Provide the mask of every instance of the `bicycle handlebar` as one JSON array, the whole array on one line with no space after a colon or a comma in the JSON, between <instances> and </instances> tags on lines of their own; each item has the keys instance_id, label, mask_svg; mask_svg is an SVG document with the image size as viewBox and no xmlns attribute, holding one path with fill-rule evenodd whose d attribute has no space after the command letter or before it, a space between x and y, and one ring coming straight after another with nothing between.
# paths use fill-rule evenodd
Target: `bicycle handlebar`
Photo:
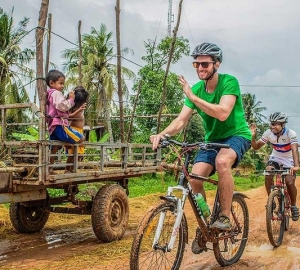
<instances>
[{"instance_id":1,"label":"bicycle handlebar","mask_svg":"<svg viewBox=\"0 0 300 270\"><path fill-rule=\"evenodd\" d=\"M170 137L166 135L163 139L160 140L160 146L161 148L165 148L169 146L170 144L174 144L182 147L183 148L190 147L194 147L196 146L203 150L218 148L229 148L231 147L227 144L215 143L197 142L193 143L181 142L175 141L177 140L170 139Z\"/></svg>"},{"instance_id":2,"label":"bicycle handlebar","mask_svg":"<svg viewBox=\"0 0 300 270\"><path fill-rule=\"evenodd\" d=\"M290 170L288 169L278 169L280 170L275 169L273 170L265 170L263 171L263 175L267 175L274 174L278 173L284 175L288 175L290 174Z\"/></svg>"}]
</instances>

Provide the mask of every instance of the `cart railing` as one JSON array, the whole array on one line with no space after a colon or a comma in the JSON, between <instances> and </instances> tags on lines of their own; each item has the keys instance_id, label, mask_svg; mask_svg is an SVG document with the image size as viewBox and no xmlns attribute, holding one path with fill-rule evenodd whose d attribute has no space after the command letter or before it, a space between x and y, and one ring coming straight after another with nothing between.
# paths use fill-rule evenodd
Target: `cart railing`
<instances>
[{"instance_id":1,"label":"cart railing","mask_svg":"<svg viewBox=\"0 0 300 270\"><path fill-rule=\"evenodd\" d=\"M161 154L160 149L153 152L151 144L114 143L116 144L84 142L82 145L85 147L85 153L81 155L80 163L78 151L79 144L72 145L74 148L74 162L71 164L66 163L68 156L64 150L64 146L69 145L60 141L52 141L46 139L46 133L45 118L39 111L36 105L32 103L23 103L21 104L14 104L0 105L1 116L0 165L0 194L21 192L29 192L33 190L37 192L39 187L43 186L50 187L54 187L68 183L73 183L77 184L100 181L120 181L124 179L158 171L161 163ZM11 135L11 131L17 129L26 134L25 126L36 126L39 130L37 140L19 140ZM7 120L11 112L17 112L21 109L25 109L29 120L28 123L8 123ZM50 150L50 146L58 145L63 148L57 154L51 155ZM8 196L0 202L9 200L12 201L11 194L7 194ZM50 164L50 157L55 156L56 160L54 164ZM66 167L72 167L72 173L66 173ZM51 166L56 174L53 175L48 173ZM33 198L37 199L38 195Z\"/></svg>"}]
</instances>

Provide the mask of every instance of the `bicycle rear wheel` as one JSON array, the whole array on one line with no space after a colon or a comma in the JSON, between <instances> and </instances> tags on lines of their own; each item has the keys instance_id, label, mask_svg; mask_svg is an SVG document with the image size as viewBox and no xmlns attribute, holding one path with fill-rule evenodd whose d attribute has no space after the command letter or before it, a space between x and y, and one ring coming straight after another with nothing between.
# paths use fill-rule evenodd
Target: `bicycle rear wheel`
<instances>
[{"instance_id":1,"label":"bicycle rear wheel","mask_svg":"<svg viewBox=\"0 0 300 270\"><path fill-rule=\"evenodd\" d=\"M174 203L165 202L160 204L148 211L138 226L137 232L133 240L130 258L130 270L147 269L152 270L163 269L172 269L174 270L179 269L183 256L187 239L187 231L188 231L186 218L184 214L178 230L178 232L174 247L172 250L168 251L167 248L172 232L176 217L175 212L176 207ZM153 243L159 220L161 213L165 214L163 225L161 229L161 233L157 243Z\"/></svg>"},{"instance_id":2,"label":"bicycle rear wheel","mask_svg":"<svg viewBox=\"0 0 300 270\"><path fill-rule=\"evenodd\" d=\"M281 204L282 200L282 196L279 192L278 190L274 190L269 194L267 203L266 212L266 218L267 232L270 243L275 247L277 247L281 245L283 238L285 227L285 218L284 211Z\"/></svg>"},{"instance_id":3,"label":"bicycle rear wheel","mask_svg":"<svg viewBox=\"0 0 300 270\"><path fill-rule=\"evenodd\" d=\"M246 245L248 239L249 225L249 214L248 210L247 205L242 195L238 194L234 194L232 201L230 221L232 225L232 229L228 232L216 232L219 239L216 243L213 243L213 249L215 257L218 262L221 266L227 266L231 265L235 263L239 260L242 255Z\"/></svg>"}]
</instances>

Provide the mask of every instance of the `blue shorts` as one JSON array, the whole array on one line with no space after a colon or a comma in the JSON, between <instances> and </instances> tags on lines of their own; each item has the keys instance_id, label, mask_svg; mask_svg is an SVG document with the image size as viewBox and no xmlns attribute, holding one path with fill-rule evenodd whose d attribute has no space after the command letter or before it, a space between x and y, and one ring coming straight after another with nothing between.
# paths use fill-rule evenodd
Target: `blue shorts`
<instances>
[{"instance_id":1,"label":"blue shorts","mask_svg":"<svg viewBox=\"0 0 300 270\"><path fill-rule=\"evenodd\" d=\"M214 143L228 144L232 150L233 149L236 152L237 158L235 162L231 168L235 168L241 160L251 145L251 141L243 137L239 136L232 136L225 139L217 141L214 141ZM212 149L210 150L203 150L199 151L195 159L195 163L202 162L210 164L214 167L213 173L214 173L215 167L215 161L216 157L220 150L221 149Z\"/></svg>"},{"instance_id":2,"label":"blue shorts","mask_svg":"<svg viewBox=\"0 0 300 270\"><path fill-rule=\"evenodd\" d=\"M68 126L65 126L57 125L54 130L52 134L50 136L50 140L57 140L69 143L74 144L78 142L83 138L83 134L82 134L76 130Z\"/></svg>"}]
</instances>

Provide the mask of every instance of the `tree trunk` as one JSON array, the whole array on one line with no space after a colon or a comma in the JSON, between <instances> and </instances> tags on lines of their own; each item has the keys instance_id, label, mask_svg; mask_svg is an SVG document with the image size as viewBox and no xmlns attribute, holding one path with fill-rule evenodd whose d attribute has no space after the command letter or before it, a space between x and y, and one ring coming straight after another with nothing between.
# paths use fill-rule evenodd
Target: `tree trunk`
<instances>
[{"instance_id":1,"label":"tree trunk","mask_svg":"<svg viewBox=\"0 0 300 270\"><path fill-rule=\"evenodd\" d=\"M121 73L121 56L120 37L120 0L116 0L116 4L115 8L116 14L116 29L117 49L117 76L118 94L119 100L120 120L120 137L122 144L124 141L124 113L123 94L122 86Z\"/></svg>"}]
</instances>

